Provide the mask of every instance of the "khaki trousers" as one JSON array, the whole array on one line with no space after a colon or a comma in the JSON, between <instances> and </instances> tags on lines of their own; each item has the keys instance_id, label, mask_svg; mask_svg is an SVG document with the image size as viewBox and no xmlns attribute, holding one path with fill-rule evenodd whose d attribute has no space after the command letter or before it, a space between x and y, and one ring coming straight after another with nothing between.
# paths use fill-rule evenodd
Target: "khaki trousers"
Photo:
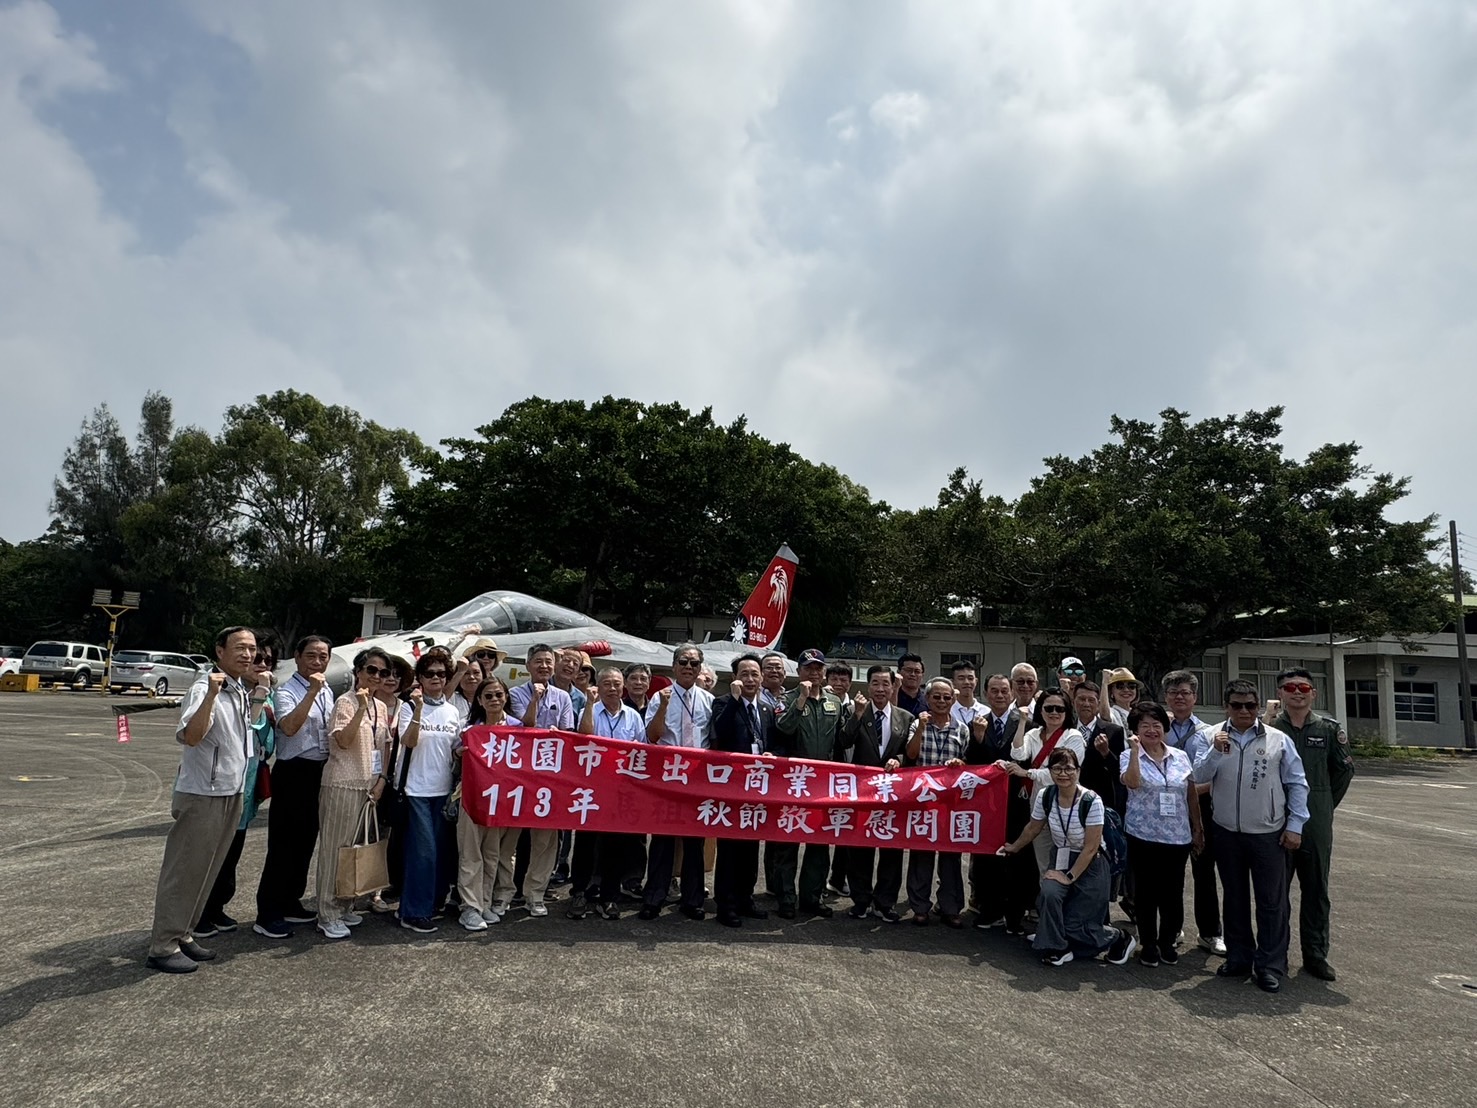
<instances>
[{"instance_id":1,"label":"khaki trousers","mask_svg":"<svg viewBox=\"0 0 1477 1108\"><path fill-rule=\"evenodd\" d=\"M544 830L534 829L530 831L531 852L529 866L524 883L524 891L527 904L543 903L557 858L559 834L557 830Z\"/></svg>"},{"instance_id":2,"label":"khaki trousers","mask_svg":"<svg viewBox=\"0 0 1477 1108\"><path fill-rule=\"evenodd\" d=\"M172 795L171 815L174 821L167 835L164 856L158 880L149 956L166 957L178 951L181 942L190 938L233 840L242 814L243 795L209 796L177 792Z\"/></svg>"},{"instance_id":3,"label":"khaki trousers","mask_svg":"<svg viewBox=\"0 0 1477 1108\"><path fill-rule=\"evenodd\" d=\"M513 870L516 845L521 828L486 828L474 822L463 806L458 816L456 835L458 855L457 886L464 905L479 912L488 911L496 901L505 908L512 899L514 888Z\"/></svg>"},{"instance_id":4,"label":"khaki trousers","mask_svg":"<svg viewBox=\"0 0 1477 1108\"><path fill-rule=\"evenodd\" d=\"M320 787L319 802L316 886L317 898L317 918L320 925L341 919L351 906L352 900L340 900L334 896L336 881L339 848L352 845L360 814L367 799L367 783L357 786L327 785Z\"/></svg>"}]
</instances>

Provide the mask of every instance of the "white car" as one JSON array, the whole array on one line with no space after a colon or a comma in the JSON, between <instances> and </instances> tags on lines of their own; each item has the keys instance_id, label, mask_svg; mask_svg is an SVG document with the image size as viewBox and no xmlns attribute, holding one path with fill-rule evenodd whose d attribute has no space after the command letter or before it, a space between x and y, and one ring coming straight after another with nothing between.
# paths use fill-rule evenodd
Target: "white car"
<instances>
[{"instance_id":1,"label":"white car","mask_svg":"<svg viewBox=\"0 0 1477 1108\"><path fill-rule=\"evenodd\" d=\"M159 696L182 693L192 685L199 676L199 667L188 656L158 651L116 651L113 657L110 684L111 691L122 691L132 688L148 690Z\"/></svg>"},{"instance_id":2,"label":"white car","mask_svg":"<svg viewBox=\"0 0 1477 1108\"><path fill-rule=\"evenodd\" d=\"M25 652L23 648L16 646L0 646L0 676L12 673L19 673L21 662Z\"/></svg>"}]
</instances>

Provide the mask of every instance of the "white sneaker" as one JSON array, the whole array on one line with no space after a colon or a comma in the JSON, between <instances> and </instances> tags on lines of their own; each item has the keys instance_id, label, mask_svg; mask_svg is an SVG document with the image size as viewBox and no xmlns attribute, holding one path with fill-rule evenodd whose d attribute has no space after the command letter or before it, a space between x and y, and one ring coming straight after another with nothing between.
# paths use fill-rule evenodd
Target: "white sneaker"
<instances>
[{"instance_id":1,"label":"white sneaker","mask_svg":"<svg viewBox=\"0 0 1477 1108\"><path fill-rule=\"evenodd\" d=\"M1208 938L1201 934L1198 944L1202 949L1214 955L1225 957L1227 953L1227 949L1223 937L1217 936Z\"/></svg>"},{"instance_id":2,"label":"white sneaker","mask_svg":"<svg viewBox=\"0 0 1477 1108\"><path fill-rule=\"evenodd\" d=\"M548 914L548 908L544 902L530 902L527 907L530 916L535 917L546 917Z\"/></svg>"},{"instance_id":3,"label":"white sneaker","mask_svg":"<svg viewBox=\"0 0 1477 1108\"><path fill-rule=\"evenodd\" d=\"M347 911L340 917L340 921L346 926L352 928L360 925L363 921L363 916L356 912L352 911Z\"/></svg>"},{"instance_id":4,"label":"white sneaker","mask_svg":"<svg viewBox=\"0 0 1477 1108\"><path fill-rule=\"evenodd\" d=\"M325 923L320 921L316 927L325 937L331 940L348 939L351 933L349 929L341 920L333 920Z\"/></svg>"},{"instance_id":5,"label":"white sneaker","mask_svg":"<svg viewBox=\"0 0 1477 1108\"><path fill-rule=\"evenodd\" d=\"M459 923L466 931L485 931L488 925L484 919L481 912L472 908L464 908L460 914Z\"/></svg>"},{"instance_id":6,"label":"white sneaker","mask_svg":"<svg viewBox=\"0 0 1477 1108\"><path fill-rule=\"evenodd\" d=\"M493 909L489 908L481 911L480 915L485 924L492 925L500 923L503 917Z\"/></svg>"},{"instance_id":7,"label":"white sneaker","mask_svg":"<svg viewBox=\"0 0 1477 1108\"><path fill-rule=\"evenodd\" d=\"M495 915L501 920L510 910L510 904L507 902L494 902L488 911ZM484 912L484 919L487 919L487 912Z\"/></svg>"},{"instance_id":8,"label":"white sneaker","mask_svg":"<svg viewBox=\"0 0 1477 1108\"><path fill-rule=\"evenodd\" d=\"M1025 935L1025 940L1029 943L1034 943L1036 936L1036 932L1033 931Z\"/></svg>"}]
</instances>

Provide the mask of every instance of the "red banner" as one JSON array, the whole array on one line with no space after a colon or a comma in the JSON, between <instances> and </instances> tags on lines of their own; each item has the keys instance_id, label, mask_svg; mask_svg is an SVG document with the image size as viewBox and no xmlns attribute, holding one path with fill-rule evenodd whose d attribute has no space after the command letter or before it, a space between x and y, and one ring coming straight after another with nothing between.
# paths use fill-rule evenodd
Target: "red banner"
<instances>
[{"instance_id":1,"label":"red banner","mask_svg":"<svg viewBox=\"0 0 1477 1108\"><path fill-rule=\"evenodd\" d=\"M631 742L545 729L480 727L466 731L462 786L463 805L476 823L493 827L513 826L715 838L732 838L990 854L1005 842L1006 776L993 766L919 767L891 771L865 766Z\"/></svg>"}]
</instances>

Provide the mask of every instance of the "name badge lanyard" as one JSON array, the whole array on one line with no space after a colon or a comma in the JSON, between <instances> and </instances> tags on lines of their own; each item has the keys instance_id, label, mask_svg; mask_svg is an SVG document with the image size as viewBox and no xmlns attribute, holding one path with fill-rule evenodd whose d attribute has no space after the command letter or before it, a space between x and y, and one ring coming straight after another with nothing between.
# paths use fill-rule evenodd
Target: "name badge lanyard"
<instances>
[{"instance_id":1,"label":"name badge lanyard","mask_svg":"<svg viewBox=\"0 0 1477 1108\"><path fill-rule=\"evenodd\" d=\"M1072 804L1067 808L1065 818L1062 817L1062 807L1059 802L1055 803L1057 822L1062 835L1062 846L1058 848L1056 869L1065 872L1070 865L1070 830L1080 802L1080 797L1074 797Z\"/></svg>"}]
</instances>

